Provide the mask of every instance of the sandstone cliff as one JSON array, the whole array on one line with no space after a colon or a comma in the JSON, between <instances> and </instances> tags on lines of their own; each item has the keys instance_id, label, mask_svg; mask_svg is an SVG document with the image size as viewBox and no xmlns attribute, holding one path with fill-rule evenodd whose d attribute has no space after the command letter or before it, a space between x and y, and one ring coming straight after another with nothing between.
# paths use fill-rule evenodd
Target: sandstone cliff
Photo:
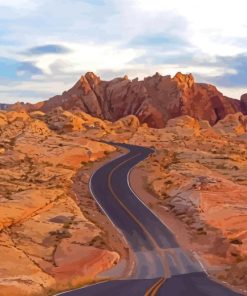
<instances>
[{"instance_id":1,"label":"sandstone cliff","mask_svg":"<svg viewBox=\"0 0 247 296\"><path fill-rule=\"evenodd\" d=\"M170 76L163 76L158 73L141 81L137 79L131 80L126 76L122 78L116 78L110 81L104 81L90 71L84 76L69 90L60 95L53 97L46 101L35 104L24 104L18 103L12 106L11 109L20 111L24 109L28 111L40 110L46 112L53 110L54 108L61 107L65 110L81 110L93 116L112 121L115 121L127 115L136 115L139 119L141 123L146 123L150 126L159 128L164 127L166 122L172 118L183 115L187 115L202 120L206 120L213 124L227 115L241 111L245 114L247 113L247 107L246 96L242 97L241 101L229 98L225 96L217 90L215 86L196 82L191 74L186 75L179 72L173 78Z\"/></svg>"}]
</instances>

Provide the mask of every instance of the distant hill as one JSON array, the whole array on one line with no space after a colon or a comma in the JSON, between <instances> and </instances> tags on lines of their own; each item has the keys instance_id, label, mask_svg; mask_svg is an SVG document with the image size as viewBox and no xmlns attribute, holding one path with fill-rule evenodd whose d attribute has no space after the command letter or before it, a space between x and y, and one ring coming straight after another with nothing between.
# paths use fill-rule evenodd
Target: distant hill
<instances>
[{"instance_id":1,"label":"distant hill","mask_svg":"<svg viewBox=\"0 0 247 296\"><path fill-rule=\"evenodd\" d=\"M7 110L11 105L10 104L0 103L0 110Z\"/></svg>"}]
</instances>

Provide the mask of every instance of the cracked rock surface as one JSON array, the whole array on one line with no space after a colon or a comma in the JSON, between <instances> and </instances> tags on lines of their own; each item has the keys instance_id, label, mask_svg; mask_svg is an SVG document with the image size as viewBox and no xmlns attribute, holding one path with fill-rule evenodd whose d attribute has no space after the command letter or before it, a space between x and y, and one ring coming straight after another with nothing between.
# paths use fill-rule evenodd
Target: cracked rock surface
<instances>
[{"instance_id":1,"label":"cracked rock surface","mask_svg":"<svg viewBox=\"0 0 247 296\"><path fill-rule=\"evenodd\" d=\"M1 256L0 271L0 295L24 296L31 295L47 295L55 291L66 289L94 281L97 274L113 266L119 259L119 254L106 244L100 245L95 245L94 241L106 235L104 230L86 218L78 202L78 198L72 190L73 178L78 170L103 157L116 149L111 146L85 138L78 127L78 120L73 120L73 114L65 114L64 118L68 118L66 125L62 120L52 131L48 125L53 126L58 117L54 114L44 117L42 113L35 114L31 116L24 112L12 112L0 112L0 252ZM95 122L83 120L89 126ZM86 189L87 184L83 184Z\"/></svg>"}]
</instances>

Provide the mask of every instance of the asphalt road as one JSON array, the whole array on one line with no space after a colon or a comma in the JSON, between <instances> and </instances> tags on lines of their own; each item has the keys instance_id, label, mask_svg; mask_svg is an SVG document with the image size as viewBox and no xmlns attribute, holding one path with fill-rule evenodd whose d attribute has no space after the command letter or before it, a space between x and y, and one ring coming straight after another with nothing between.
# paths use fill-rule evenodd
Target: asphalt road
<instances>
[{"instance_id":1,"label":"asphalt road","mask_svg":"<svg viewBox=\"0 0 247 296\"><path fill-rule=\"evenodd\" d=\"M228 296L241 295L212 280L208 276L201 263L191 254L182 249L178 244L173 234L152 212L135 194L130 187L128 179L130 170L138 163L148 157L154 151L150 148L147 148L124 144L117 144L128 149L129 153L123 155L116 159L111 161L100 168L92 175L89 186L93 196L103 211L124 236L127 242L134 252L135 258L135 265L128 279L118 280L101 283L71 291L65 292L57 295L76 296L96 296L107 295L112 296L116 295L121 296L152 296L156 295L185 296Z\"/></svg>"}]
</instances>

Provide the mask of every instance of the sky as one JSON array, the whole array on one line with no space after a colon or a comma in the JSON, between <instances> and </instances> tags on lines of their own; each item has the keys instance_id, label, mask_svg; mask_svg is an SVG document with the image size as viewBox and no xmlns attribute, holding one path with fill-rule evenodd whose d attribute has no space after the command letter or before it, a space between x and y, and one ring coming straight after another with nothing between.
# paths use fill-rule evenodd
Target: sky
<instances>
[{"instance_id":1,"label":"sky","mask_svg":"<svg viewBox=\"0 0 247 296\"><path fill-rule=\"evenodd\" d=\"M12 103L17 101L34 102L47 99L72 87L79 78L88 71L92 71L106 80L127 74L131 78L139 77L140 79L158 72L163 75L173 75L177 72L192 73L198 82L210 83L216 85L218 89L226 95L239 99L242 94L247 92L247 20L246 16L247 0L209 0L205 1L191 0L35 0L0 0L0 103Z\"/></svg>"}]
</instances>

